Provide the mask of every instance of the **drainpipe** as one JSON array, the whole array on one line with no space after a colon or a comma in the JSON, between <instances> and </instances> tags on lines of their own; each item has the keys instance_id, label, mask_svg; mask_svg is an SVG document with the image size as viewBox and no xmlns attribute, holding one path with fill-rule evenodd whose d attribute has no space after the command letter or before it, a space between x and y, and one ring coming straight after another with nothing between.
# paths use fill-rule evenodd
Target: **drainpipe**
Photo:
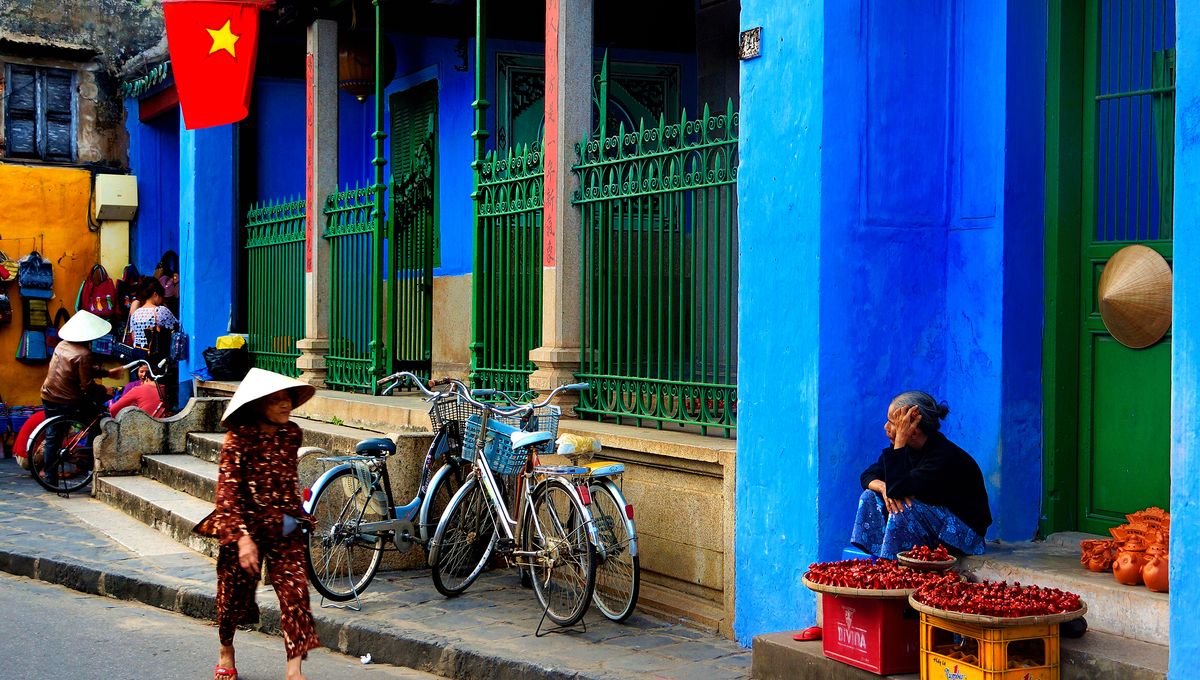
<instances>
[{"instance_id":1,"label":"drainpipe","mask_svg":"<svg viewBox=\"0 0 1200 680\"><path fill-rule=\"evenodd\" d=\"M375 156L372 162L374 169L374 208L375 230L372 252L372 261L377 269L373 291L373 302L374 312L372 322L372 350L374 378L382 377L386 372L385 363L387 348L383 340L383 274L386 270L386 255L383 250L384 232L384 194L386 187L384 180L384 141L387 135L383 128L384 111L383 90L383 40L381 0L372 0L375 12L375 130L372 135L375 142ZM377 393L379 387L372 381L371 394ZM391 281L394 276L388 276L386 280Z\"/></svg>"},{"instance_id":2,"label":"drainpipe","mask_svg":"<svg viewBox=\"0 0 1200 680\"><path fill-rule=\"evenodd\" d=\"M471 166L474 171L474 189L471 195L474 207L473 228L474 241L473 254L473 288L478 296L479 287L478 278L483 270L479 211L481 171L486 152L486 141L489 136L486 126L486 111L490 105L486 98L486 47L485 26L486 0L476 0L476 53L475 96L471 106L475 112L475 129L471 136L475 140L474 157ZM473 380L477 368L479 353L483 349L482 328L480 305L473 300L471 316L472 341L471 346L470 373Z\"/></svg>"}]
</instances>

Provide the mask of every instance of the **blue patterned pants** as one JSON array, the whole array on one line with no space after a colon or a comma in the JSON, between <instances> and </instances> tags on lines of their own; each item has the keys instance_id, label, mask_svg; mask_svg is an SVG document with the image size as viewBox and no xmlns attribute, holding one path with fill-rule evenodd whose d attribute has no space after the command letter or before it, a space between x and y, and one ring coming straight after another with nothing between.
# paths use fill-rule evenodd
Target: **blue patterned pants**
<instances>
[{"instance_id":1,"label":"blue patterned pants","mask_svg":"<svg viewBox=\"0 0 1200 680\"><path fill-rule=\"evenodd\" d=\"M852 544L872 555L894 559L897 553L911 549L915 545L925 545L935 547L940 543L966 554L978 555L984 553L984 540L958 517L944 507L929 505L916 500L902 512L889 515L884 504L882 495L870 490L865 490L860 497L851 540Z\"/></svg>"}]
</instances>

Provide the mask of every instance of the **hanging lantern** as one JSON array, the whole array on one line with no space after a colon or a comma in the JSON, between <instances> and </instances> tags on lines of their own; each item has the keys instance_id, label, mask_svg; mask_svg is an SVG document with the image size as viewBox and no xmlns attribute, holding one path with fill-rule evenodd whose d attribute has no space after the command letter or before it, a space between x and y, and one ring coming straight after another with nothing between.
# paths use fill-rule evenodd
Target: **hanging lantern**
<instances>
[{"instance_id":1,"label":"hanging lantern","mask_svg":"<svg viewBox=\"0 0 1200 680\"><path fill-rule=\"evenodd\" d=\"M339 37L338 48L338 88L352 95L361 103L374 93L374 62L373 37L362 33L351 33Z\"/></svg>"}]
</instances>

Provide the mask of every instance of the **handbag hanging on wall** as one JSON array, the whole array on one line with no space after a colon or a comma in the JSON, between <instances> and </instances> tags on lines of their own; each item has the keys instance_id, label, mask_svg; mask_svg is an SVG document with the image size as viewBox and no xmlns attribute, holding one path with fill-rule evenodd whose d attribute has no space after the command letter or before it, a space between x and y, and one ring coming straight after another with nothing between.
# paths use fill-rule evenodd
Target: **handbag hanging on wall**
<instances>
[{"instance_id":1,"label":"handbag hanging on wall","mask_svg":"<svg viewBox=\"0 0 1200 680\"><path fill-rule=\"evenodd\" d=\"M48 303L53 291L43 289L20 287L20 293L22 298L23 318L23 330L16 357L18 361L30 364L46 363L49 359L45 330L51 325Z\"/></svg>"},{"instance_id":2,"label":"handbag hanging on wall","mask_svg":"<svg viewBox=\"0 0 1200 680\"><path fill-rule=\"evenodd\" d=\"M99 264L95 264L81 284L76 302L76 310L86 310L102 319L109 319L118 313L119 301L116 286L104 267Z\"/></svg>"}]
</instances>

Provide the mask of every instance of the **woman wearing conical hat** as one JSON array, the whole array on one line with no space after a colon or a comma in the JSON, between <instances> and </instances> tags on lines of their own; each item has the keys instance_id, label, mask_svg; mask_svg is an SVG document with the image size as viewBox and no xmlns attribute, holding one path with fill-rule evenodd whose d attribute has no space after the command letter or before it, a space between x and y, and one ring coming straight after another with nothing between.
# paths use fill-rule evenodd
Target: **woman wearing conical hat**
<instances>
[{"instance_id":1,"label":"woman wearing conical hat","mask_svg":"<svg viewBox=\"0 0 1200 680\"><path fill-rule=\"evenodd\" d=\"M309 650L319 646L309 603L303 533L297 526L308 522L298 487L297 452L303 436L299 427L290 421L290 411L312 398L316 389L289 377L259 369L250 370L235 393L221 420L228 429L220 455L215 510L197 525L194 532L220 540L217 564L217 615L220 649L213 680L237 680L233 639L236 626L258 621L258 609L255 599L261 560L265 558L270 578L280 602L281 623L287 656L287 680L302 680L301 663Z\"/></svg>"}]
</instances>

